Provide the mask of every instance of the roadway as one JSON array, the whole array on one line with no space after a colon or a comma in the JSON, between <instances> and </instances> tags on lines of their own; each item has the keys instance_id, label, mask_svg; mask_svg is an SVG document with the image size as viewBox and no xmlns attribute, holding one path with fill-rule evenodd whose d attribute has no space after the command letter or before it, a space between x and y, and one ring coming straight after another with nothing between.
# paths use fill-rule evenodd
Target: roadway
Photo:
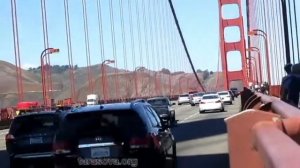
<instances>
[{"instance_id":1,"label":"roadway","mask_svg":"<svg viewBox=\"0 0 300 168\"><path fill-rule=\"evenodd\" d=\"M197 106L183 105L179 106L175 105L177 124L172 130L173 133L177 142L177 148L178 168L197 168L201 167L210 168L229 168L229 163L227 141L226 125L223 119L234 114L235 114L239 111L240 105L240 99L235 99L234 104L225 106L225 112L208 113L200 114ZM5 150L5 143L4 139L7 132L7 130L0 130L0 168L9 168L9 163L7 154ZM171 167L169 162L165 167Z\"/></svg>"}]
</instances>

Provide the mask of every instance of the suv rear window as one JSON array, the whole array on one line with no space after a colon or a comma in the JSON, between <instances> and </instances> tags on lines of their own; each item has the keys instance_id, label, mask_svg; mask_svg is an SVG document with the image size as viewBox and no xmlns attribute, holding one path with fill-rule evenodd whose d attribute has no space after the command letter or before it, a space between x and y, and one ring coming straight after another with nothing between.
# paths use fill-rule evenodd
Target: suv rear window
<instances>
[{"instance_id":1,"label":"suv rear window","mask_svg":"<svg viewBox=\"0 0 300 168\"><path fill-rule=\"evenodd\" d=\"M153 100L148 100L147 102L152 105L154 106L157 105L169 105L169 103L167 99L151 99Z\"/></svg>"},{"instance_id":2,"label":"suv rear window","mask_svg":"<svg viewBox=\"0 0 300 168\"><path fill-rule=\"evenodd\" d=\"M124 137L135 135L140 135L145 133L145 126L143 122L136 112L128 110L123 110L119 111L104 111L82 112L74 113L67 115L63 126L66 131L73 130L72 134L79 134L80 137L87 136L92 136L96 134L107 135L111 135L120 134Z\"/></svg>"},{"instance_id":3,"label":"suv rear window","mask_svg":"<svg viewBox=\"0 0 300 168\"><path fill-rule=\"evenodd\" d=\"M31 115L19 117L15 118L12 124L10 129L10 133L17 137L26 135L42 133L51 133L55 132L58 128L59 124L59 119L57 114L33 114L35 115Z\"/></svg>"},{"instance_id":4,"label":"suv rear window","mask_svg":"<svg viewBox=\"0 0 300 168\"><path fill-rule=\"evenodd\" d=\"M210 95L206 96L203 96L202 99L217 99L219 97L216 95Z\"/></svg>"},{"instance_id":5,"label":"suv rear window","mask_svg":"<svg viewBox=\"0 0 300 168\"><path fill-rule=\"evenodd\" d=\"M229 93L227 92L221 92L217 94L221 95L229 95Z\"/></svg>"}]
</instances>

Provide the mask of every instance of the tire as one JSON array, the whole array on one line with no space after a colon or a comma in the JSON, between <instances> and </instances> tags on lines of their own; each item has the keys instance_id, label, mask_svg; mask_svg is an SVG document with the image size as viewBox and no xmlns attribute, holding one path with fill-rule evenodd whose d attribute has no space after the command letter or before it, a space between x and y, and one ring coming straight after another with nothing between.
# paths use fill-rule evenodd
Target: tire
<instances>
[{"instance_id":1,"label":"tire","mask_svg":"<svg viewBox=\"0 0 300 168\"><path fill-rule=\"evenodd\" d=\"M181 103L178 103L178 105L181 105Z\"/></svg>"},{"instance_id":2,"label":"tire","mask_svg":"<svg viewBox=\"0 0 300 168\"><path fill-rule=\"evenodd\" d=\"M228 104L232 105L234 103L232 101Z\"/></svg>"},{"instance_id":3,"label":"tire","mask_svg":"<svg viewBox=\"0 0 300 168\"><path fill-rule=\"evenodd\" d=\"M201 113L199 114L206 112L203 110L198 112Z\"/></svg>"},{"instance_id":4,"label":"tire","mask_svg":"<svg viewBox=\"0 0 300 168\"><path fill-rule=\"evenodd\" d=\"M191 106L195 106L194 102L192 105L191 103Z\"/></svg>"}]
</instances>

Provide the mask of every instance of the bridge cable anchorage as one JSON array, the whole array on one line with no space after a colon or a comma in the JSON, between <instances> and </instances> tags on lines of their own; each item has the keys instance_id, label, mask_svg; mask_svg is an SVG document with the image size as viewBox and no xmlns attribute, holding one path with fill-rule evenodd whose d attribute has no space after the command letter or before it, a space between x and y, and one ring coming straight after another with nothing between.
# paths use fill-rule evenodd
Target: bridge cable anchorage
<instances>
[{"instance_id":1,"label":"bridge cable anchorage","mask_svg":"<svg viewBox=\"0 0 300 168\"><path fill-rule=\"evenodd\" d=\"M183 44L185 51L189 61L194 74L198 82L198 83L203 91L205 91L205 89L202 84L199 78L198 77L192 61L190 57L190 54L189 53L184 39L183 36L178 20L173 6L172 1L173 0L168 0L169 2L169 4L171 8L172 12L176 25L178 31L180 35L181 40Z\"/></svg>"},{"instance_id":2,"label":"bridge cable anchorage","mask_svg":"<svg viewBox=\"0 0 300 168\"><path fill-rule=\"evenodd\" d=\"M113 57L115 61L114 66L115 70L114 71L114 75L115 91L115 99L117 99L119 95L119 91L118 78L117 59L116 50L115 33L114 22L114 17L113 2L114 1L110 0L109 5L110 12L110 16L111 30L112 36L111 40L112 40L113 53Z\"/></svg>"},{"instance_id":3,"label":"bridge cable anchorage","mask_svg":"<svg viewBox=\"0 0 300 168\"><path fill-rule=\"evenodd\" d=\"M100 69L101 79L101 84L99 79L99 96L102 90L103 100L104 101L106 101L106 91L105 86L106 86L105 82L105 78L104 67L105 65L103 64L105 60L105 50L103 36L103 28L102 11L101 13L102 9L101 0L97 0L97 14L98 26L99 36L99 40L101 59Z\"/></svg>"},{"instance_id":4,"label":"bridge cable anchorage","mask_svg":"<svg viewBox=\"0 0 300 168\"><path fill-rule=\"evenodd\" d=\"M69 75L71 87L71 97L73 102L77 102L77 100L75 98L75 89L74 72L73 59L72 48L71 35L70 28L69 13L68 0L64 0L64 7L65 21L66 25L65 26L66 32L68 53L69 71Z\"/></svg>"},{"instance_id":5,"label":"bridge cable anchorage","mask_svg":"<svg viewBox=\"0 0 300 168\"><path fill-rule=\"evenodd\" d=\"M293 4L294 14L294 21L295 25L296 37L296 45L297 49L298 63L300 61L300 57L299 46L299 40L298 31L297 16L297 12L295 0L293 0Z\"/></svg>"}]
</instances>

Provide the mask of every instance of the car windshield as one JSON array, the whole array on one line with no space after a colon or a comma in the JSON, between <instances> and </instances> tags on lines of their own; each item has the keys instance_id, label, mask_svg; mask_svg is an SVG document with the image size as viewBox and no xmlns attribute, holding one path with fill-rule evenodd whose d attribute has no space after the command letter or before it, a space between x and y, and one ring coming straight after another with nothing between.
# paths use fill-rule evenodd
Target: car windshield
<instances>
[{"instance_id":1,"label":"car windshield","mask_svg":"<svg viewBox=\"0 0 300 168\"><path fill-rule=\"evenodd\" d=\"M203 96L202 99L215 99L220 98L216 95L206 95L208 96Z\"/></svg>"},{"instance_id":2,"label":"car windshield","mask_svg":"<svg viewBox=\"0 0 300 168\"><path fill-rule=\"evenodd\" d=\"M148 100L148 103L154 106L157 105L169 105L168 101L165 99L150 99L152 100Z\"/></svg>"},{"instance_id":3,"label":"car windshield","mask_svg":"<svg viewBox=\"0 0 300 168\"><path fill-rule=\"evenodd\" d=\"M217 94L221 95L228 95L230 93L226 92L221 92Z\"/></svg>"},{"instance_id":4,"label":"car windshield","mask_svg":"<svg viewBox=\"0 0 300 168\"><path fill-rule=\"evenodd\" d=\"M19 117L14 120L11 127L11 133L15 136L20 136L32 134L45 133L49 133L54 132L57 130L59 122L58 117L56 114L45 114L37 115L33 114L35 115L31 115Z\"/></svg>"},{"instance_id":5,"label":"car windshield","mask_svg":"<svg viewBox=\"0 0 300 168\"><path fill-rule=\"evenodd\" d=\"M93 135L98 133L103 135L122 134L127 135L125 136L132 135L139 135L145 131L145 127L143 122L137 113L129 110L113 110L109 111L102 111L82 112L74 113L67 115L65 122L64 120L63 128L67 132L72 129L71 133L79 134L79 136L87 136L87 134Z\"/></svg>"}]
</instances>

